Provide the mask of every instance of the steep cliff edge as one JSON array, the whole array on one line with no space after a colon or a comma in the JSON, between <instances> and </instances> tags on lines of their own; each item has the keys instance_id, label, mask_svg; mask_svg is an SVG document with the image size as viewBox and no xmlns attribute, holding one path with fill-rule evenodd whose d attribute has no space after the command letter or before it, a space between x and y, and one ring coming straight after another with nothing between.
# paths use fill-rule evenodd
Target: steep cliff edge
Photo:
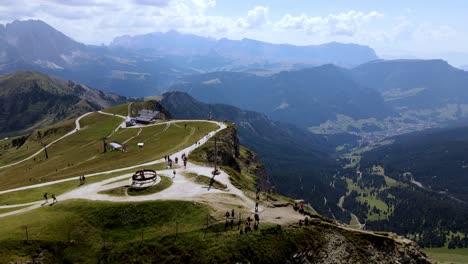
<instances>
[{"instance_id":1,"label":"steep cliff edge","mask_svg":"<svg viewBox=\"0 0 468 264\"><path fill-rule=\"evenodd\" d=\"M392 233L358 230L339 224L335 221L307 211L304 216L308 224L301 225L292 222L267 229L250 237L248 242L241 236L231 242L242 248L243 243L248 245L248 249L252 258L235 259L240 262L274 263L281 259L281 263L431 263L415 242ZM255 153L239 144L237 129L234 124L229 124L228 128L217 135L217 159L215 156L214 139L192 153L190 157L192 161L215 165L214 161L231 176L231 181L248 193L258 187L265 192L271 192L268 176L263 166L258 160ZM284 212L293 211L291 199L274 194L269 197L275 201L268 205L272 207L279 206L285 207ZM268 246L268 253L275 257L266 257L263 251L266 243ZM233 260L232 256L225 261L229 262Z\"/></svg>"}]
</instances>

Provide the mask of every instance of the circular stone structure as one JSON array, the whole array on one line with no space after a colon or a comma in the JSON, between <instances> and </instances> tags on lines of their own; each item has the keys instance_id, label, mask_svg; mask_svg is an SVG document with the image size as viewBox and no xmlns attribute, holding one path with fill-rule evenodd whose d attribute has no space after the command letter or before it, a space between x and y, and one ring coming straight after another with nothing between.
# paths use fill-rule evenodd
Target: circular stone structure
<instances>
[{"instance_id":1,"label":"circular stone structure","mask_svg":"<svg viewBox=\"0 0 468 264\"><path fill-rule=\"evenodd\" d=\"M160 178L155 170L144 169L138 171L134 173L131 180L132 180L131 187L134 188L146 188L154 185L160 182Z\"/></svg>"}]
</instances>

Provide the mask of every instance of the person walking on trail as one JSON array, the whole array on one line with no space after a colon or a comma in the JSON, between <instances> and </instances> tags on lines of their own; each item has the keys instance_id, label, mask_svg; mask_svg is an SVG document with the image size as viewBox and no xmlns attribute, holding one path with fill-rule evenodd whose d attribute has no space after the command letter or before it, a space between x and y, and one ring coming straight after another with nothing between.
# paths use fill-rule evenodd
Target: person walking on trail
<instances>
[{"instance_id":1,"label":"person walking on trail","mask_svg":"<svg viewBox=\"0 0 468 264\"><path fill-rule=\"evenodd\" d=\"M234 218L235 216L235 211L233 208L231 212L231 217Z\"/></svg>"},{"instance_id":2,"label":"person walking on trail","mask_svg":"<svg viewBox=\"0 0 468 264\"><path fill-rule=\"evenodd\" d=\"M173 170L173 178L175 178L176 174L176 170Z\"/></svg>"},{"instance_id":3,"label":"person walking on trail","mask_svg":"<svg viewBox=\"0 0 468 264\"><path fill-rule=\"evenodd\" d=\"M48 203L48 193L46 192L43 196L45 200L45 203Z\"/></svg>"},{"instance_id":4,"label":"person walking on trail","mask_svg":"<svg viewBox=\"0 0 468 264\"><path fill-rule=\"evenodd\" d=\"M53 200L53 203L56 203L57 201L55 194L52 194L51 196Z\"/></svg>"},{"instance_id":5,"label":"person walking on trail","mask_svg":"<svg viewBox=\"0 0 468 264\"><path fill-rule=\"evenodd\" d=\"M225 214L226 218L229 218L230 216L229 210L227 210Z\"/></svg>"}]
</instances>

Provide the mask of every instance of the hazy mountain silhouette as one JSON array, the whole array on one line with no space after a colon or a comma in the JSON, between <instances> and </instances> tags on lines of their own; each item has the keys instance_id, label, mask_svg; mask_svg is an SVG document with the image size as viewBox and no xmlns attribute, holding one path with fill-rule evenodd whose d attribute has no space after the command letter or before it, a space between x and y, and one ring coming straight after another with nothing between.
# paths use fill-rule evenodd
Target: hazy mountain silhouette
<instances>
[{"instance_id":1,"label":"hazy mountain silhouette","mask_svg":"<svg viewBox=\"0 0 468 264\"><path fill-rule=\"evenodd\" d=\"M430 108L437 107L448 104L468 104L468 72L453 67L443 60L405 60L383 61L370 62L359 66L352 69L352 73L356 81L363 85L382 92L390 104L397 106L416 109L421 108Z\"/></svg>"},{"instance_id":2,"label":"hazy mountain silhouette","mask_svg":"<svg viewBox=\"0 0 468 264\"><path fill-rule=\"evenodd\" d=\"M370 48L366 46L354 44L347 44L334 42L318 45L298 46L287 44L274 44L251 39L233 40L224 38L219 40L197 36L196 35L179 33L175 31L171 31L164 33L154 33L132 36L122 36L115 38L111 44L111 47L123 47L135 50L143 50L152 52L156 55L178 55L182 56L205 55L211 55L215 54L230 59L248 62L259 60L267 60L275 62L279 61L300 63L319 64L331 63L344 66L356 65L373 60L377 59L375 52Z\"/></svg>"},{"instance_id":3,"label":"hazy mountain silhouette","mask_svg":"<svg viewBox=\"0 0 468 264\"><path fill-rule=\"evenodd\" d=\"M262 77L246 73L218 72L192 76L171 87L170 90L186 91L197 99L211 103L221 103L233 105L242 108L265 113L274 119L291 123L304 127L320 124L325 121L335 119L337 114L342 114L350 116L356 119L372 117L380 118L392 114L391 110L384 102L381 96L377 91L361 86L354 81L347 70L332 65L321 66L294 71L283 72L267 77Z\"/></svg>"}]
</instances>

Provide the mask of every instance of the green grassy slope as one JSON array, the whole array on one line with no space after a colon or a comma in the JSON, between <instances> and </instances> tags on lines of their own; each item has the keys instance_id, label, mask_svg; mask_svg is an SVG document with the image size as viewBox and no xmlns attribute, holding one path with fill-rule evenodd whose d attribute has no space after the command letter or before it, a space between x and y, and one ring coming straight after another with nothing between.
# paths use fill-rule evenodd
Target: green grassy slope
<instances>
[{"instance_id":1,"label":"green grassy slope","mask_svg":"<svg viewBox=\"0 0 468 264\"><path fill-rule=\"evenodd\" d=\"M42 148L41 142L47 144L59 138L74 129L75 127L74 119L70 119L56 124L52 126L43 129L39 129L27 135L10 138L7 140L0 141L0 166L16 162L28 157Z\"/></svg>"},{"instance_id":2,"label":"green grassy slope","mask_svg":"<svg viewBox=\"0 0 468 264\"><path fill-rule=\"evenodd\" d=\"M128 143L127 152L114 151L103 153L101 138L109 134L122 122L121 118L95 113L81 119L82 130L77 133L53 145L48 148L49 160L42 156L5 169L0 172L0 189L6 189L85 174L136 165L161 158L166 155L195 143L210 131L216 129L217 125L204 122L187 122L187 127L182 124L160 125L143 128L141 133L136 137L139 129L132 128L124 129L122 133L116 133L107 139L107 142L116 141L122 142L134 136ZM140 142L145 142L145 147L139 149L136 145Z\"/></svg>"}]
</instances>

